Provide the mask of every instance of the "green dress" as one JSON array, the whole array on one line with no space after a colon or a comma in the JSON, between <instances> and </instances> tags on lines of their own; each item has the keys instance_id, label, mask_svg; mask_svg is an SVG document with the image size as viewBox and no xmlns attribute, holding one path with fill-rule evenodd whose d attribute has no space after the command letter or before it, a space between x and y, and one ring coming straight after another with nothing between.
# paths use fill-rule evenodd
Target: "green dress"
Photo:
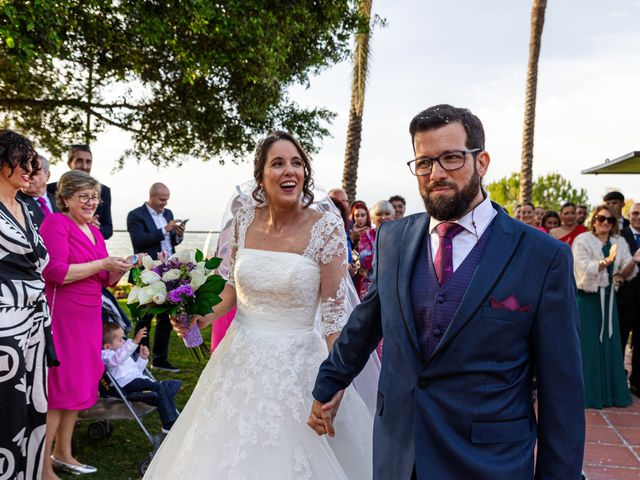
<instances>
[{"instance_id":1,"label":"green dress","mask_svg":"<svg viewBox=\"0 0 640 480\"><path fill-rule=\"evenodd\" d=\"M605 290L605 302L604 309L605 315L604 328L601 342L600 335L603 323L600 291L591 294L578 289L577 300L580 317L580 329L585 395L585 407L598 409L611 406L624 407L632 403L631 396L628 389L622 354L617 306L615 302L615 295L610 296L613 270L613 264L606 268L609 276L609 285ZM612 331L610 336L609 327L610 297L614 302L612 313ZM608 240L603 247L603 253L605 257L609 255L611 244Z\"/></svg>"}]
</instances>

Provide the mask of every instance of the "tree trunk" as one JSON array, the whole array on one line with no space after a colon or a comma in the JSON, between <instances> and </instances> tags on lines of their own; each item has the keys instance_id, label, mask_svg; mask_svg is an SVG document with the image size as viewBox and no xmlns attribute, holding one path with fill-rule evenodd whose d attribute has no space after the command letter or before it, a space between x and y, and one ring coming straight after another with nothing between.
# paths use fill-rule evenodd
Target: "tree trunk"
<instances>
[{"instance_id":1,"label":"tree trunk","mask_svg":"<svg viewBox=\"0 0 640 480\"><path fill-rule=\"evenodd\" d=\"M362 124L369 51L370 24L372 5L372 0L359 0L359 11L362 18L366 20L366 27L355 35L354 66L352 80L352 90L344 164L342 186L351 202L356 201L356 187L360 145L361 145Z\"/></svg>"},{"instance_id":2,"label":"tree trunk","mask_svg":"<svg viewBox=\"0 0 640 480\"><path fill-rule=\"evenodd\" d=\"M520 202L531 202L532 194L532 184L533 172L532 168L533 158L534 135L536 102L538 67L538 63L541 45L541 37L543 29L544 19L547 0L533 0L531 15L531 28L530 35L529 58L526 84L524 122L521 165L520 186Z\"/></svg>"}]
</instances>

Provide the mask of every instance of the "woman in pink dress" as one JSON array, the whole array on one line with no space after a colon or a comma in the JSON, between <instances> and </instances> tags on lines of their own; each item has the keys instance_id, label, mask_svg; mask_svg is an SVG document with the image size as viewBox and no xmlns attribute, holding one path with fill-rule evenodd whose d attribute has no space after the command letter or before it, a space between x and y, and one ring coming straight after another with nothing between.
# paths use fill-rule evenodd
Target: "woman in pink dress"
<instances>
[{"instance_id":1,"label":"woman in pink dress","mask_svg":"<svg viewBox=\"0 0 640 480\"><path fill-rule=\"evenodd\" d=\"M98 384L104 369L101 359L102 320L101 309L101 289L103 285L115 285L124 273L131 269L131 260L108 256L103 236L94 224L94 214L99 203L100 184L86 173L74 170L64 174L58 183L56 201L62 213L48 214L41 227L40 233L50 256L50 261L43 272L47 296L52 318L52 335L61 366L50 370L48 382L49 391L43 480L59 479L52 469L60 469L75 474L92 473L96 471L95 467L80 463L71 454L71 440L78 412L91 406L96 402L98 394ZM55 453L50 456L54 438L55 442Z\"/></svg>"}]
</instances>

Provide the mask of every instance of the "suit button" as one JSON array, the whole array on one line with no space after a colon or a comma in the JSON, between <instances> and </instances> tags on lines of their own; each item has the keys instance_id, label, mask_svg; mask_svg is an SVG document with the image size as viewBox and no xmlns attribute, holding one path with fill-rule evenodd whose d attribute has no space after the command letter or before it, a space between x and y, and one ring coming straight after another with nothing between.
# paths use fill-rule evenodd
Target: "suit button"
<instances>
[{"instance_id":1,"label":"suit button","mask_svg":"<svg viewBox=\"0 0 640 480\"><path fill-rule=\"evenodd\" d=\"M418 387L421 389L426 389L428 385L428 383L427 379L423 378L420 378L418 381Z\"/></svg>"},{"instance_id":2,"label":"suit button","mask_svg":"<svg viewBox=\"0 0 640 480\"><path fill-rule=\"evenodd\" d=\"M444 303L444 297L440 296L436 296L435 300L436 302L436 303L440 304Z\"/></svg>"},{"instance_id":3,"label":"suit button","mask_svg":"<svg viewBox=\"0 0 640 480\"><path fill-rule=\"evenodd\" d=\"M436 328L433 331L433 335L437 337L440 337L442 333L440 329Z\"/></svg>"}]
</instances>

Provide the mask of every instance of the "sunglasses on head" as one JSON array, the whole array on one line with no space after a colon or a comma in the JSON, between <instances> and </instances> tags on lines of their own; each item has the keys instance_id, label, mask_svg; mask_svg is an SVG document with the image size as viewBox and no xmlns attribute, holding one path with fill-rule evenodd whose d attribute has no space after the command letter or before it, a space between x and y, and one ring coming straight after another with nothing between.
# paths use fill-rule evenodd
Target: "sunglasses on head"
<instances>
[{"instance_id":1,"label":"sunglasses on head","mask_svg":"<svg viewBox=\"0 0 640 480\"><path fill-rule=\"evenodd\" d=\"M612 216L596 215L595 220L600 223L604 223L607 222L612 225L613 225L617 222L616 218Z\"/></svg>"}]
</instances>

